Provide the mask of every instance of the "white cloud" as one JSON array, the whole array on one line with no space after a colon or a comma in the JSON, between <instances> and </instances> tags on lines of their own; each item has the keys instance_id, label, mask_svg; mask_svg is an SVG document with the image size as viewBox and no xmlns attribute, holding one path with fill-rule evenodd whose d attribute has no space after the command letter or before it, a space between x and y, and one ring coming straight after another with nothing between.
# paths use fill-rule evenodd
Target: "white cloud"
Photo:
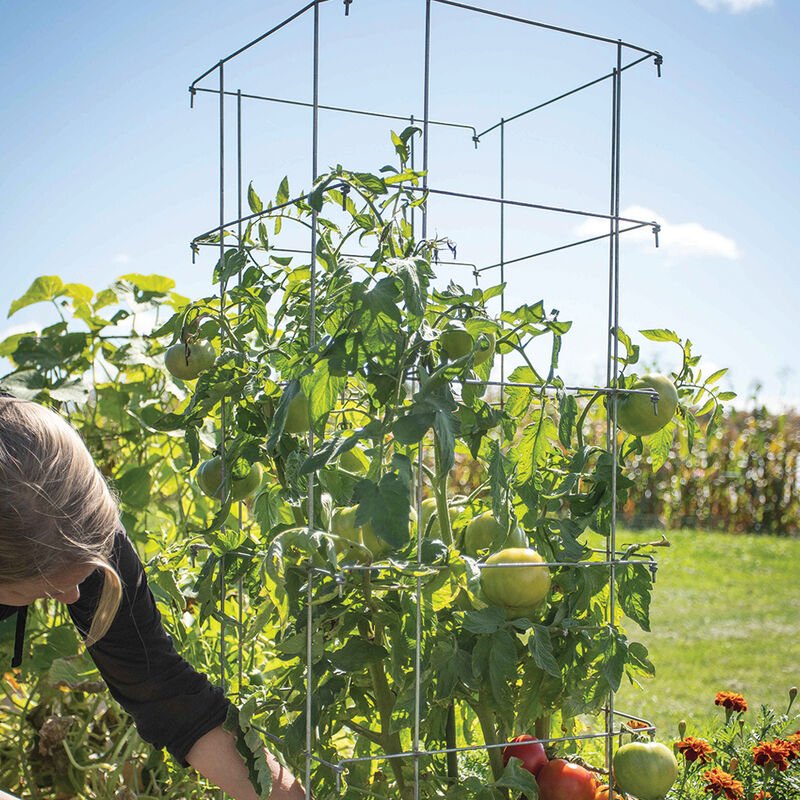
<instances>
[{"instance_id":1,"label":"white cloud","mask_svg":"<svg viewBox=\"0 0 800 800\"><path fill-rule=\"evenodd\" d=\"M695 0L700 6L709 11L726 10L734 14L746 12L759 7L772 5L772 0Z\"/></svg>"},{"instance_id":2,"label":"white cloud","mask_svg":"<svg viewBox=\"0 0 800 800\"><path fill-rule=\"evenodd\" d=\"M126 264L130 263L132 259L130 255L126 253L118 253L113 257L112 262L115 264Z\"/></svg>"},{"instance_id":3,"label":"white cloud","mask_svg":"<svg viewBox=\"0 0 800 800\"><path fill-rule=\"evenodd\" d=\"M662 227L659 233L659 246L669 256L699 256L739 260L740 252L735 241L719 232L711 230L696 222L672 223L651 209L633 205L621 211L621 216L644 221L654 220ZM597 236L608 232L608 222L591 218L580 225L577 232L582 237ZM646 227L623 235L625 241L636 241L653 249L653 236L650 228ZM621 223L622 228L626 227L626 223Z\"/></svg>"}]
</instances>

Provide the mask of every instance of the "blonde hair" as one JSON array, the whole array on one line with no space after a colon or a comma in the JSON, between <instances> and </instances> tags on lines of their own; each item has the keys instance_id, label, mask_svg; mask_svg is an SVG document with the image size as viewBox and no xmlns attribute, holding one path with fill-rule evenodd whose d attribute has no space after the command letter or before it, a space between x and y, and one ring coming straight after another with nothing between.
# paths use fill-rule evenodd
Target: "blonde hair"
<instances>
[{"instance_id":1,"label":"blonde hair","mask_svg":"<svg viewBox=\"0 0 800 800\"><path fill-rule=\"evenodd\" d=\"M60 415L36 403L0 396L0 584L51 576L64 569L93 565L104 572L103 587L85 643L89 647L105 635L118 610L122 595L121 580L109 560L119 521L118 504L79 435Z\"/></svg>"}]
</instances>

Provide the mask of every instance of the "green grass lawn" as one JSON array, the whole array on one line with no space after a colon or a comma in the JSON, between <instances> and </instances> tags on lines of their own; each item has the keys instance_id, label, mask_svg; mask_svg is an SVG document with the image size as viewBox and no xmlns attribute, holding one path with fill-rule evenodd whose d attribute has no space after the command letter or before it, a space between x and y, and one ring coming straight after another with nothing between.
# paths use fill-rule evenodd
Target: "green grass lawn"
<instances>
[{"instance_id":1,"label":"green grass lawn","mask_svg":"<svg viewBox=\"0 0 800 800\"><path fill-rule=\"evenodd\" d=\"M754 711L762 702L784 712L788 699L788 688L800 682L800 540L766 536L718 534L686 530L667 533L672 547L657 550L659 566L651 610L651 633L643 633L632 623L627 623L629 637L644 642L656 667L656 677L643 683L644 691L625 680L617 699L617 709L649 718L657 725L662 742L677 735L677 722L686 719L689 734L699 734L708 719L723 712L713 705L715 692L725 690L742 693ZM618 532L618 542L657 540L660 532Z\"/></svg>"}]
</instances>

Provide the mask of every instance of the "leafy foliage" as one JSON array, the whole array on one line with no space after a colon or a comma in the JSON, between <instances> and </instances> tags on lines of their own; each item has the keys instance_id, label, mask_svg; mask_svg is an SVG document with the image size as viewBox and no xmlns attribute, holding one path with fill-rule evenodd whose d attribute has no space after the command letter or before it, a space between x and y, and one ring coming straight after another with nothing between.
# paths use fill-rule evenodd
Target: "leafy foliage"
<instances>
[{"instance_id":1,"label":"leafy foliage","mask_svg":"<svg viewBox=\"0 0 800 800\"><path fill-rule=\"evenodd\" d=\"M647 548L597 551L585 542L588 528L610 537L614 510L628 497L627 461L648 447L654 458L665 458L666 438L699 428L687 404L662 441L623 440L617 457L584 424L591 401L569 395L558 373L559 353L571 326L539 301L491 316L490 303L505 287L437 286L434 268L450 240L416 240L414 215L426 198L407 163L412 127L392 137L401 164L372 175L334 168L294 202L286 180L270 202L248 188L252 217L240 238L226 230L194 243L222 250L213 272L223 291L191 302L175 294L169 278L129 274L99 294L53 277L38 279L10 311L41 302L54 304L61 321L37 333L17 334L0 344L14 369L1 380L6 391L55 405L67 413L120 493L124 523L149 559L148 572L172 633L189 660L213 672L220 631L229 644L222 668L240 702L241 742L256 755L264 735L301 774L308 723L315 733L314 791L332 797L340 777L348 787L409 797L415 776L412 757L389 758L415 748L415 719L421 719L419 747L442 750L464 742L487 744L490 772L460 782L443 757L420 757L422 797L498 798L512 791L536 797L529 774L501 765L499 745L522 730L548 730L553 714L569 729L581 715L596 713L624 679L654 671L644 646L627 638L624 617L647 631L652 578ZM480 588L481 561L461 554L463 531L468 520L489 509L508 532L520 525L528 541L552 566L553 590L543 607L514 619L487 603ZM226 491L219 503L197 492L190 473L212 453L224 457L223 486L258 461L267 475L256 497L236 507ZM219 357L193 384L174 379L162 369L160 355L170 343L211 341ZM491 340L497 354L518 361L501 404L487 390L493 360L482 355ZM315 232L315 257L282 254L273 241L289 228ZM472 350L448 361L439 334L455 322L472 336ZM478 477L469 497L455 497L449 484L453 466L470 460ZM422 496L435 498L440 534L435 540L416 523ZM618 386L632 385L639 349L619 330L624 349ZM695 382L690 343L662 330L644 334L681 345L686 357L677 382ZM356 506L353 540L332 530L333 508ZM311 433L293 433L292 404L302 392L307 401ZM537 369L528 356L530 343L542 337L549 341L550 357ZM608 562L623 559L615 572L619 602L611 618ZM347 453L356 457L356 472L341 466ZM341 777L326 766L347 760ZM269 793L257 764L252 774Z\"/></svg>"}]
</instances>

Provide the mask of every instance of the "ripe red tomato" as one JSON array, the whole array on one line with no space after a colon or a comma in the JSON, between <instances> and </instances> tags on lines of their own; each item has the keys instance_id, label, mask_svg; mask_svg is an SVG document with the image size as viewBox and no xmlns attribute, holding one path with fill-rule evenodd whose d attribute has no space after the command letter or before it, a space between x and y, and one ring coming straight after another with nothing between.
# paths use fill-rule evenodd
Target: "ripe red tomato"
<instances>
[{"instance_id":1,"label":"ripe red tomato","mask_svg":"<svg viewBox=\"0 0 800 800\"><path fill-rule=\"evenodd\" d=\"M539 789L539 800L594 800L597 783L593 774L589 770L561 759L554 759L543 766L536 778Z\"/></svg>"},{"instance_id":2,"label":"ripe red tomato","mask_svg":"<svg viewBox=\"0 0 800 800\"><path fill-rule=\"evenodd\" d=\"M549 762L543 746L535 737L526 734L515 737L511 742L528 742L527 744L504 748L502 755L503 766L506 766L512 756L522 760L522 767L536 776L544 766Z\"/></svg>"}]
</instances>

